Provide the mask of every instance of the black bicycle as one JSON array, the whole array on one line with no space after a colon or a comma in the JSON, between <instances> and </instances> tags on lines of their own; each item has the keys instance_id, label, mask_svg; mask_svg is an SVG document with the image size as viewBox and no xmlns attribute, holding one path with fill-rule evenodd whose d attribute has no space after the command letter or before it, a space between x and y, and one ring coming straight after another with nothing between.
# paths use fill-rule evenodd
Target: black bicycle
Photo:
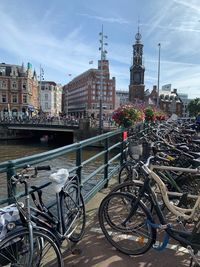
<instances>
[{"instance_id":1,"label":"black bicycle","mask_svg":"<svg viewBox=\"0 0 200 267\"><path fill-rule=\"evenodd\" d=\"M52 232L57 239L57 243L61 246L64 240L66 240L71 250L71 245L69 241L76 243L81 240L84 234L85 230L86 216L85 211L85 207L83 197L81 193L80 182L79 178L76 174L68 176L67 174L66 177L63 182L63 185L59 183L57 184L58 180L54 183L55 187L60 184L59 192L56 187L57 192L55 190L56 200L53 206L57 209L57 214L51 211L51 205L50 207L45 204L43 200L42 194L42 190L35 187L31 187L36 191L31 194L32 198L37 208L31 208L31 218L36 224L45 228ZM59 180L59 171L54 174ZM68 170L62 169L63 173L67 173Z\"/></svg>"},{"instance_id":2,"label":"black bicycle","mask_svg":"<svg viewBox=\"0 0 200 267\"><path fill-rule=\"evenodd\" d=\"M41 170L49 170L49 166L31 167L28 166L19 173L11 177L11 186L23 184L25 189L24 199L24 203L19 201L13 194L13 198L16 203L1 209L1 228L0 251L0 266L23 267L55 266L62 267L64 266L61 253L55 236L48 229L35 224L31 219L31 210L29 198L29 192L28 179L37 176L28 173L33 171L36 173Z\"/></svg>"}]
</instances>

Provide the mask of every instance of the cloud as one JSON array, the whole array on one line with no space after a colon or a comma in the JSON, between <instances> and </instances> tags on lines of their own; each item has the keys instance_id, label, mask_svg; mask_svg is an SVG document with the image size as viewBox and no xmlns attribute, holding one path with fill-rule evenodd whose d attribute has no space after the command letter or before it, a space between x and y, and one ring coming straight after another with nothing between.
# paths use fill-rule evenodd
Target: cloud
<instances>
[{"instance_id":1,"label":"cloud","mask_svg":"<svg viewBox=\"0 0 200 267\"><path fill-rule=\"evenodd\" d=\"M180 0L173 0L174 2L188 8L189 6L189 8L194 10L200 12L200 10L199 6L195 5L190 2L188 2Z\"/></svg>"},{"instance_id":2,"label":"cloud","mask_svg":"<svg viewBox=\"0 0 200 267\"><path fill-rule=\"evenodd\" d=\"M105 17L92 15L84 13L79 13L79 15L84 16L88 18L94 19L104 22L115 23L124 24L128 24L130 23L126 20L120 17Z\"/></svg>"}]
</instances>

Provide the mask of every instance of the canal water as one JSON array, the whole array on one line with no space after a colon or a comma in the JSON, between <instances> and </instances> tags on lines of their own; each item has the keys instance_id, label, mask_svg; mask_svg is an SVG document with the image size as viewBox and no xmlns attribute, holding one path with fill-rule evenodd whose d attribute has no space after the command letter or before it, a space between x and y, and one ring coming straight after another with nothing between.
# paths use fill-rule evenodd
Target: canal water
<instances>
[{"instance_id":1,"label":"canal water","mask_svg":"<svg viewBox=\"0 0 200 267\"><path fill-rule=\"evenodd\" d=\"M9 160L17 159L23 157L25 157L54 149L59 147L61 145L55 144L41 143L37 141L29 140L10 140L6 141L0 141L0 163ZM30 181L31 185L39 185L42 183L48 182L48 178L50 174L56 171L61 168L65 168L69 169L75 166L76 156L75 152L71 152L57 158L42 163L39 165L50 165L52 170L50 172L48 171L40 172L38 178ZM99 158L85 167L82 171L82 179L86 178L88 174L98 168L103 162L103 158ZM1 199L6 197L7 187L5 173L0 173L0 197ZM83 161L90 157L97 153L97 148L89 148L83 150ZM83 194L87 192L90 188L96 184L98 179L98 175L95 179L84 185ZM50 200L54 194L53 190L50 186L50 188L46 189L46 198Z\"/></svg>"}]
</instances>

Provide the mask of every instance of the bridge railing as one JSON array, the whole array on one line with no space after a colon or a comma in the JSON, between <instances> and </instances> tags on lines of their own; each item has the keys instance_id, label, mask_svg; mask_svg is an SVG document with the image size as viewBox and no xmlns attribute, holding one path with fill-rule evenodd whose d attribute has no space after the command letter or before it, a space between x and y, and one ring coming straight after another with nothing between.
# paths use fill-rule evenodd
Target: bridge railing
<instances>
[{"instance_id":1,"label":"bridge railing","mask_svg":"<svg viewBox=\"0 0 200 267\"><path fill-rule=\"evenodd\" d=\"M65 157L68 153L75 152L75 161L73 165L69 170L72 173L76 173L79 175L83 189L84 189L84 185L88 183L93 179L92 185L89 189L85 190L84 198L86 202L90 200L95 193L107 185L108 181L118 170L123 160L123 154L125 150L126 144L126 138L124 138L123 129L117 129L117 130L110 132L94 137L69 145L38 154L13 160L8 161L0 163L0 173L2 178L2 174L5 175L5 180L7 176L7 198L0 199L0 204L12 202L12 195L13 189L10 188L10 180L11 176L15 174L18 170L28 164L33 166L37 164L37 165L45 161L51 166L51 160L60 157L60 156ZM94 155L87 158L83 158L83 152L84 148L92 146L99 147L95 151ZM95 169L88 173L89 169L87 167L92 161L95 165ZM41 185L39 185L43 188L51 184L49 181L47 181ZM85 167L87 170L87 175L83 174ZM23 193L18 193L17 197L23 196ZM66 165L61 167L66 168ZM98 176L98 179L95 178Z\"/></svg>"}]
</instances>

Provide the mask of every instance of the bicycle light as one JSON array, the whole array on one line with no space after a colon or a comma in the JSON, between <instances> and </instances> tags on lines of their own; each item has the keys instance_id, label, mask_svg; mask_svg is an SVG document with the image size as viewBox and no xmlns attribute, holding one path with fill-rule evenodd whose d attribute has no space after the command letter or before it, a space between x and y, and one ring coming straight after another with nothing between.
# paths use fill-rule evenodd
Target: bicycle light
<instances>
[{"instance_id":1,"label":"bicycle light","mask_svg":"<svg viewBox=\"0 0 200 267\"><path fill-rule=\"evenodd\" d=\"M7 224L7 228L9 231L13 230L16 226L17 225L13 222L11 222Z\"/></svg>"}]
</instances>

